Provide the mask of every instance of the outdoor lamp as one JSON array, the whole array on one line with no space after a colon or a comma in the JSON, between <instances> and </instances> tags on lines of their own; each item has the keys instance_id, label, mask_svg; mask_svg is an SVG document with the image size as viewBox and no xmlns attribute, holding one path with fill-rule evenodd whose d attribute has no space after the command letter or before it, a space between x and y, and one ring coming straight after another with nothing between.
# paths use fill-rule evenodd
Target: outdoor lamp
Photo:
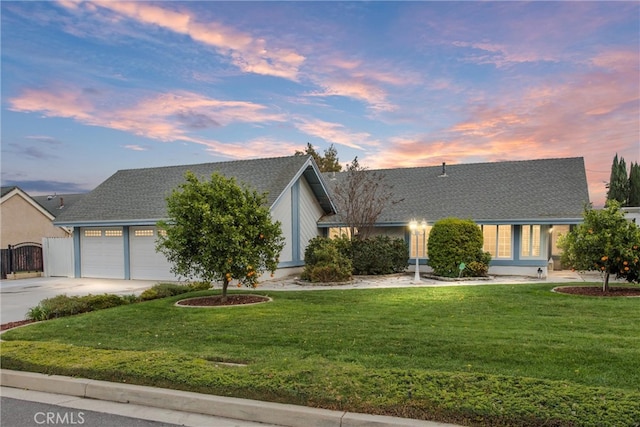
<instances>
[{"instance_id":1,"label":"outdoor lamp","mask_svg":"<svg viewBox=\"0 0 640 427\"><path fill-rule=\"evenodd\" d=\"M419 263L419 239L420 233L425 233L427 226L426 220L424 220L419 224L417 220L410 220L409 227L415 237L416 242L415 265L415 273L414 282L420 282Z\"/></svg>"}]
</instances>

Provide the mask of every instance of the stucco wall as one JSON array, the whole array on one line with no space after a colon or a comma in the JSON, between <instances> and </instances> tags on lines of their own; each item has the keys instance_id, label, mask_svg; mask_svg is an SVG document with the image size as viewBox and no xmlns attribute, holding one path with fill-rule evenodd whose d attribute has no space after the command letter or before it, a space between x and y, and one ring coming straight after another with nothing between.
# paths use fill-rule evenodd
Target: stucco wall
<instances>
[{"instance_id":1,"label":"stucco wall","mask_svg":"<svg viewBox=\"0 0 640 427\"><path fill-rule=\"evenodd\" d=\"M60 227L56 227L52 224L51 219L41 212L21 196L16 194L3 202L0 206L0 244L4 249L8 245L13 245L24 242L31 242L42 243L42 237L69 237L68 233Z\"/></svg>"}]
</instances>

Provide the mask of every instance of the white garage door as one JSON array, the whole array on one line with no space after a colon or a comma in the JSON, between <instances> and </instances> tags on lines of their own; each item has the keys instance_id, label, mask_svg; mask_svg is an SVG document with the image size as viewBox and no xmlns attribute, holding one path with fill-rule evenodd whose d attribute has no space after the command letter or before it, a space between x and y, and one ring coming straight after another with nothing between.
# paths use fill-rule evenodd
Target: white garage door
<instances>
[{"instance_id":1,"label":"white garage door","mask_svg":"<svg viewBox=\"0 0 640 427\"><path fill-rule=\"evenodd\" d=\"M111 278L124 279L124 250L123 233L122 228L82 228L81 233L81 273L82 277L102 278Z\"/></svg>"},{"instance_id":2,"label":"white garage door","mask_svg":"<svg viewBox=\"0 0 640 427\"><path fill-rule=\"evenodd\" d=\"M170 265L164 256L155 250L158 230L154 227L131 227L129 236L130 240L130 271L131 279L152 280L165 280L174 281L178 279L170 272Z\"/></svg>"}]
</instances>

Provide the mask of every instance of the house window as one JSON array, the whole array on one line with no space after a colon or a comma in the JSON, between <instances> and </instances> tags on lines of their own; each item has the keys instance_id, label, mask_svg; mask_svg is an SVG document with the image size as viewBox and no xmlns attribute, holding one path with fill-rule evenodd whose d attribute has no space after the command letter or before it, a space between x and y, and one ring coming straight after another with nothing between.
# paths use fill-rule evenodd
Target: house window
<instances>
[{"instance_id":1,"label":"house window","mask_svg":"<svg viewBox=\"0 0 640 427\"><path fill-rule=\"evenodd\" d=\"M482 225L483 239L483 250L490 253L493 258L511 258L512 249L511 236L511 225Z\"/></svg>"},{"instance_id":2,"label":"house window","mask_svg":"<svg viewBox=\"0 0 640 427\"><path fill-rule=\"evenodd\" d=\"M350 238L351 236L350 228L348 227L331 227L328 234L329 238L337 238L345 236L346 237Z\"/></svg>"},{"instance_id":3,"label":"house window","mask_svg":"<svg viewBox=\"0 0 640 427\"><path fill-rule=\"evenodd\" d=\"M122 235L122 230L105 230L105 236L108 237L121 237Z\"/></svg>"},{"instance_id":4,"label":"house window","mask_svg":"<svg viewBox=\"0 0 640 427\"><path fill-rule=\"evenodd\" d=\"M154 235L154 231L151 229L145 229L143 230L135 230L134 232L134 236L137 237L153 237Z\"/></svg>"},{"instance_id":5,"label":"house window","mask_svg":"<svg viewBox=\"0 0 640 427\"><path fill-rule=\"evenodd\" d=\"M410 241L409 245L410 251L410 258L416 258L416 254L418 258L428 258L428 239L432 226L427 226L425 233L419 232L417 236L412 232L410 232Z\"/></svg>"},{"instance_id":6,"label":"house window","mask_svg":"<svg viewBox=\"0 0 640 427\"><path fill-rule=\"evenodd\" d=\"M102 230L98 230L91 229L87 230L84 230L84 236L87 237L101 237L102 235Z\"/></svg>"},{"instance_id":7,"label":"house window","mask_svg":"<svg viewBox=\"0 0 640 427\"><path fill-rule=\"evenodd\" d=\"M539 257L541 252L541 229L540 225L522 225L521 252L521 257Z\"/></svg>"}]
</instances>

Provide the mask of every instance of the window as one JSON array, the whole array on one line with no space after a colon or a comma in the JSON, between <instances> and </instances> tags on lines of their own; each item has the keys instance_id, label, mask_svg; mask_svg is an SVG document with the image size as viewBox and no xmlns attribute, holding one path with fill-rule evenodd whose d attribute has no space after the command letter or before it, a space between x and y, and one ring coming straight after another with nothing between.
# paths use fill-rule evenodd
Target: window
<instances>
[{"instance_id":1,"label":"window","mask_svg":"<svg viewBox=\"0 0 640 427\"><path fill-rule=\"evenodd\" d=\"M328 234L329 238L336 238L344 236L350 238L350 228L348 227L331 227Z\"/></svg>"},{"instance_id":2,"label":"window","mask_svg":"<svg viewBox=\"0 0 640 427\"><path fill-rule=\"evenodd\" d=\"M427 246L428 242L428 239L432 226L427 226L425 233L419 232L417 236L410 230L410 240L409 244L410 252L410 258L416 258L416 250L417 252L417 258L428 258L428 250ZM417 244L416 241L416 236L417 238Z\"/></svg>"},{"instance_id":3,"label":"window","mask_svg":"<svg viewBox=\"0 0 640 427\"><path fill-rule=\"evenodd\" d=\"M540 225L524 225L520 228L522 229L521 248L521 257L539 257L541 253L541 229Z\"/></svg>"},{"instance_id":4,"label":"window","mask_svg":"<svg viewBox=\"0 0 640 427\"><path fill-rule=\"evenodd\" d=\"M134 236L137 237L153 237L154 235L154 231L151 229L145 229L143 230L135 230L134 232Z\"/></svg>"},{"instance_id":5,"label":"window","mask_svg":"<svg viewBox=\"0 0 640 427\"><path fill-rule=\"evenodd\" d=\"M88 229L89 230L84 230L84 236L87 237L101 237L102 235L102 230Z\"/></svg>"},{"instance_id":6,"label":"window","mask_svg":"<svg viewBox=\"0 0 640 427\"><path fill-rule=\"evenodd\" d=\"M483 239L483 250L490 253L493 258L511 258L512 249L511 248L511 225L482 225Z\"/></svg>"},{"instance_id":7,"label":"window","mask_svg":"<svg viewBox=\"0 0 640 427\"><path fill-rule=\"evenodd\" d=\"M121 237L122 235L122 230L113 229L111 230L105 230L105 236L108 237Z\"/></svg>"}]
</instances>

